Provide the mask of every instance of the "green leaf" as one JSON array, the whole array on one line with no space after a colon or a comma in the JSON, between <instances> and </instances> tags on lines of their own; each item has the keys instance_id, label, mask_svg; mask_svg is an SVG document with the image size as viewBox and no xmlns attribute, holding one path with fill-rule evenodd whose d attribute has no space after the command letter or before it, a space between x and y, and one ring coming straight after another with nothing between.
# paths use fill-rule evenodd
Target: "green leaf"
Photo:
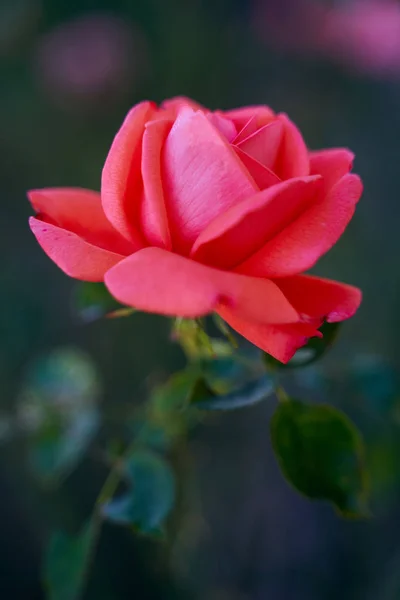
<instances>
[{"instance_id":1,"label":"green leaf","mask_svg":"<svg viewBox=\"0 0 400 600\"><path fill-rule=\"evenodd\" d=\"M78 600L81 596L85 582L85 578L89 561L96 535L95 526L90 522L83 529L79 535L72 536L60 531L53 534L48 547L44 564L44 582L48 592L48 600Z\"/></svg>"},{"instance_id":2,"label":"green leaf","mask_svg":"<svg viewBox=\"0 0 400 600\"><path fill-rule=\"evenodd\" d=\"M186 369L172 375L165 383L157 387L153 392L145 410L135 417L130 426L134 437L136 447L155 451L161 453L167 452L176 441L188 432L190 428L201 420L198 412L191 405L191 399L199 379L199 368L190 366Z\"/></svg>"},{"instance_id":3,"label":"green leaf","mask_svg":"<svg viewBox=\"0 0 400 600\"><path fill-rule=\"evenodd\" d=\"M127 478L131 485L130 490L120 497L105 504L102 509L102 514L107 518L119 524L134 526L137 530L143 533L159 532L162 527L164 521L173 507L175 499L175 480L173 472L169 464L161 457L151 451L143 450L132 453L125 463L125 467Z\"/></svg>"},{"instance_id":4,"label":"green leaf","mask_svg":"<svg viewBox=\"0 0 400 600\"><path fill-rule=\"evenodd\" d=\"M29 438L29 459L35 474L46 483L54 483L69 472L83 456L99 427L100 415L97 404L100 393L100 383L97 371L89 356L74 348L61 348L35 362L28 373L18 401L18 420L20 428L26 431Z\"/></svg>"},{"instance_id":5,"label":"green leaf","mask_svg":"<svg viewBox=\"0 0 400 600\"><path fill-rule=\"evenodd\" d=\"M237 409L253 405L260 402L270 395L274 392L274 385L271 379L267 375L259 379L246 384L240 388L223 395L217 395L212 391L207 383L204 379L199 379L194 388L190 400L192 405L201 410L213 411L222 410L230 410Z\"/></svg>"},{"instance_id":6,"label":"green leaf","mask_svg":"<svg viewBox=\"0 0 400 600\"><path fill-rule=\"evenodd\" d=\"M326 322L320 327L320 331L324 336L321 338L315 337L310 339L306 345L297 351L293 358L286 364L282 363L266 353L264 355L265 361L268 367L283 369L286 368L295 368L307 366L321 358L332 346L336 340L338 335L341 323L330 323Z\"/></svg>"},{"instance_id":7,"label":"green leaf","mask_svg":"<svg viewBox=\"0 0 400 600\"><path fill-rule=\"evenodd\" d=\"M367 516L367 478L364 466L364 447L360 433L343 413L332 407L323 405L314 406L295 400L288 400L279 404L271 422L271 432L272 444L279 463L286 478L298 491L311 498L328 500L333 503L343 516Z\"/></svg>"},{"instance_id":8,"label":"green leaf","mask_svg":"<svg viewBox=\"0 0 400 600\"><path fill-rule=\"evenodd\" d=\"M82 406L91 406L97 401L100 390L99 374L90 356L75 347L63 347L55 350L35 361L30 367L24 380L24 385L19 399L22 410L26 406L53 410L59 414L69 414L74 411L80 410Z\"/></svg>"},{"instance_id":9,"label":"green leaf","mask_svg":"<svg viewBox=\"0 0 400 600\"><path fill-rule=\"evenodd\" d=\"M174 440L183 435L187 432L189 428L198 423L198 414L193 410L189 410L189 400L194 386L199 376L198 369L189 367L188 368L176 373L169 378L167 382L155 389L152 394L148 407L146 418L155 426L164 430L165 434L170 441Z\"/></svg>"},{"instance_id":10,"label":"green leaf","mask_svg":"<svg viewBox=\"0 0 400 600\"><path fill-rule=\"evenodd\" d=\"M80 319L86 322L92 322L106 315L111 312L121 309L121 305L113 298L103 283L95 283L86 282L77 284L73 300L74 309L77 313Z\"/></svg>"},{"instance_id":11,"label":"green leaf","mask_svg":"<svg viewBox=\"0 0 400 600\"><path fill-rule=\"evenodd\" d=\"M84 454L98 430L100 422L100 416L96 409L84 410L65 428L62 423L49 423L42 427L32 440L29 460L35 475L41 479L44 483L53 484L66 475L75 467Z\"/></svg>"},{"instance_id":12,"label":"green leaf","mask_svg":"<svg viewBox=\"0 0 400 600\"><path fill-rule=\"evenodd\" d=\"M197 406L196 408L204 402L206 404L213 401L215 398L220 397L213 390L209 385L207 381L204 377L199 377L196 381L193 387L188 400L189 405Z\"/></svg>"},{"instance_id":13,"label":"green leaf","mask_svg":"<svg viewBox=\"0 0 400 600\"><path fill-rule=\"evenodd\" d=\"M203 376L207 383L216 394L226 394L239 387L249 380L255 377L262 372L255 373L250 371L246 366L239 361L237 356L207 360L202 363L201 370Z\"/></svg>"},{"instance_id":14,"label":"green leaf","mask_svg":"<svg viewBox=\"0 0 400 600\"><path fill-rule=\"evenodd\" d=\"M135 443L137 447L141 447L157 451L155 452L163 453L167 452L170 448L173 441L173 436L171 435L170 428L165 426L161 423L155 422L145 418L137 418L132 425L131 428L133 432Z\"/></svg>"}]
</instances>

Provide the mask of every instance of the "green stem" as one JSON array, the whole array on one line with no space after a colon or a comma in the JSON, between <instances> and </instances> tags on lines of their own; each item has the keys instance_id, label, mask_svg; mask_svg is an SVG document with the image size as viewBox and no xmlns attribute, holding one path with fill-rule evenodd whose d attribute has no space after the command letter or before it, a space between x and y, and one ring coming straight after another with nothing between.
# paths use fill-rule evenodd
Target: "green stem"
<instances>
[{"instance_id":1,"label":"green stem","mask_svg":"<svg viewBox=\"0 0 400 600\"><path fill-rule=\"evenodd\" d=\"M103 517L101 509L104 504L112 499L121 481L123 474L123 465L124 457L131 453L135 443L131 443L120 458L116 460L107 476L95 502L94 508L91 519L92 535L90 548L84 564L82 568L83 572L82 579L82 587L77 600L81 599L85 589L85 585L87 581L90 569L92 565L95 553L99 539L103 522Z\"/></svg>"},{"instance_id":2,"label":"green stem","mask_svg":"<svg viewBox=\"0 0 400 600\"><path fill-rule=\"evenodd\" d=\"M103 504L110 500L114 495L121 480L122 472L122 463L121 459L118 459L110 471L104 483L96 500L95 505L95 510L101 508Z\"/></svg>"},{"instance_id":3,"label":"green stem","mask_svg":"<svg viewBox=\"0 0 400 600\"><path fill-rule=\"evenodd\" d=\"M224 336L231 345L233 349L238 349L239 345L235 337L229 327L223 319L217 314L213 313L214 322L219 330Z\"/></svg>"},{"instance_id":4,"label":"green stem","mask_svg":"<svg viewBox=\"0 0 400 600\"><path fill-rule=\"evenodd\" d=\"M276 385L275 388L275 393L277 397L279 402L284 403L282 402L286 402L289 400L289 396L281 385Z\"/></svg>"}]
</instances>

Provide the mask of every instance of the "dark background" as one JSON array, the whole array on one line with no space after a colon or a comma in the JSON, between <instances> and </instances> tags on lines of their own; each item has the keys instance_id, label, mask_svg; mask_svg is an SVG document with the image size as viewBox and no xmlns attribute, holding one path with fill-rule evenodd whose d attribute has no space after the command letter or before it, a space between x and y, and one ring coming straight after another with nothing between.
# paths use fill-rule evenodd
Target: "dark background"
<instances>
[{"instance_id":1,"label":"dark background","mask_svg":"<svg viewBox=\"0 0 400 600\"><path fill-rule=\"evenodd\" d=\"M154 372L159 378L183 365L183 355L168 339L168 322L145 314L118 320L81 323L72 307L76 283L63 275L39 248L28 228L29 207L25 194L28 188L59 186L99 187L101 168L113 137L129 107L145 97L157 101L179 94L189 95L212 109L264 102L278 111L285 111L299 125L310 148L347 146L356 153L355 171L364 179L365 192L354 219L339 244L320 263L316 272L362 287L365 299L357 316L343 327L339 343L322 365L305 371L290 383L305 396L338 404L356 421L367 439L371 478L373 519L357 522L340 520L329 506L308 502L289 488L278 471L269 443L268 422L273 407L269 403L223 416L196 430L190 442L195 494L188 515L179 522L172 546L167 549L107 524L85 598L92 599L301 600L328 599L395 600L400 597L400 389L395 382L398 365L400 271L399 267L400 47L396 71L391 44L391 67L361 65L347 47L334 46L339 52L321 50L320 25L313 6L299 1L213 0L77 1L3 0L0 11L1 92L0 97L0 176L1 182L0 271L0 598L29 600L44 598L40 582L41 556L50 532L57 527L77 528L90 511L104 477L104 469L89 457L54 491L42 486L30 469L28 431L34 429L23 399L38 362L58 349L70 348L93 368L102 412L113 414L113 409L143 400ZM375 53L385 41L385 28L366 41ZM324 2L325 8L343 7L347 2Z\"/></svg>"}]
</instances>

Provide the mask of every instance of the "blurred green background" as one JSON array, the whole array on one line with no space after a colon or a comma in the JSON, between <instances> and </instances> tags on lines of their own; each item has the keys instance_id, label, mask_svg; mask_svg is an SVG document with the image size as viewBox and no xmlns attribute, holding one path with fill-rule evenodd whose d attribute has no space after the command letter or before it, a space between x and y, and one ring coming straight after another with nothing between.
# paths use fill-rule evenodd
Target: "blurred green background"
<instances>
[{"instance_id":1,"label":"blurred green background","mask_svg":"<svg viewBox=\"0 0 400 600\"><path fill-rule=\"evenodd\" d=\"M94 449L86 453L76 470L65 471L57 487L42 478L50 468L35 444L44 397L75 410L80 424L72 439L78 454L80 437L112 435L129 407L142 402L153 383L185 364L181 350L169 341L169 324L162 318L137 314L127 319L99 320L81 319L76 309L76 283L64 276L43 253L28 229L29 206L25 194L30 187L77 186L99 189L101 169L111 142L129 106L147 97L156 101L184 93L211 108L226 108L262 102L287 113L299 125L310 148L347 146L356 153L355 171L362 176L366 190L355 217L339 244L320 262L316 272L362 287L365 299L357 316L343 327L338 345L320 365L294 374L287 384L302 397L335 403L354 419L366 437L371 478L373 519L350 523L339 519L328 506L300 498L283 480L269 446L268 422L273 408L270 402L219 417L195 430L189 442L192 477L196 493L177 521L169 548L106 524L85 599L305 600L330 599L395 600L400 598L400 442L399 329L400 271L399 266L400 54L392 24L400 31L400 3L385 1L393 12L373 14L352 44L341 43L339 36L328 49L321 31L336 31L332 11L347 10L351 1L310 3L298 0L57 0L3 0L0 10L1 101L0 170L2 197L0 240L0 598L30 600L45 598L41 582L41 557L51 531L60 527L76 530L90 512L106 472ZM363 16L378 6L368 1Z\"/></svg>"}]
</instances>

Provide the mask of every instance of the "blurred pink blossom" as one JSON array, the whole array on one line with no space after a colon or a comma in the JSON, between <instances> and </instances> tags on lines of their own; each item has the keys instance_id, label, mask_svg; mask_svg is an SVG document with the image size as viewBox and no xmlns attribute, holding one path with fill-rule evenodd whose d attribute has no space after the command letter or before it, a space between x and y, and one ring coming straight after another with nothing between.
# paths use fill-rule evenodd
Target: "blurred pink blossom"
<instances>
[{"instance_id":1,"label":"blurred pink blossom","mask_svg":"<svg viewBox=\"0 0 400 600\"><path fill-rule=\"evenodd\" d=\"M400 74L400 3L396 0L353 0L336 9L329 12L325 21L321 38L323 44L322 48L328 56L342 61L363 71L378 75Z\"/></svg>"},{"instance_id":2,"label":"blurred pink blossom","mask_svg":"<svg viewBox=\"0 0 400 600\"><path fill-rule=\"evenodd\" d=\"M95 104L105 102L129 90L146 69L146 45L141 32L128 22L116 16L102 13L84 15L60 25L44 35L38 44L36 55L36 71L38 80L52 99L63 106L84 108L91 107Z\"/></svg>"},{"instance_id":3,"label":"blurred pink blossom","mask_svg":"<svg viewBox=\"0 0 400 600\"><path fill-rule=\"evenodd\" d=\"M280 3L264 0L260 0L257 5L254 22L258 35L266 43L274 48L300 54L312 54L338 62L353 69L375 76L400 76L400 3L396 0L350 0L329 6L318 0L284 0Z\"/></svg>"}]
</instances>

